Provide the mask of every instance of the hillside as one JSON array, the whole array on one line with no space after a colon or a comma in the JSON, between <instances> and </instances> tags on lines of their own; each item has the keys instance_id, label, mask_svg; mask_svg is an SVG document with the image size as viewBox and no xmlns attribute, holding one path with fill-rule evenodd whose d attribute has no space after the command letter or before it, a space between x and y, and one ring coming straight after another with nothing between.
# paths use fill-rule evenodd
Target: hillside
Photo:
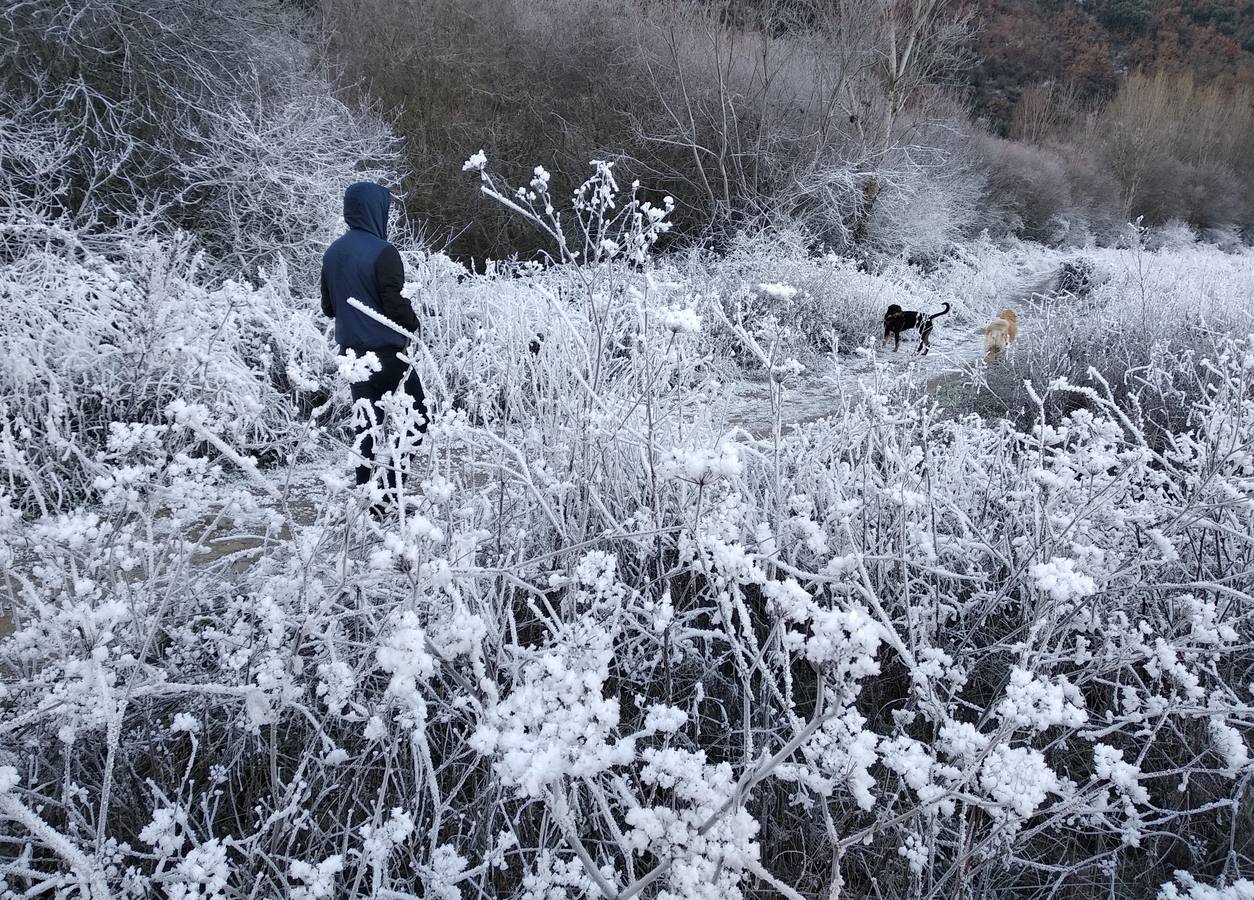
<instances>
[{"instance_id":1,"label":"hillside","mask_svg":"<svg viewBox=\"0 0 1254 900\"><path fill-rule=\"evenodd\" d=\"M1015 106L1025 90L1047 81L1072 86L1079 102L1091 105L1112 95L1122 74L1154 69L1190 70L1202 81L1220 78L1254 82L1254 3L1249 0L1197 0L1188 3L1154 0L977 0L972 10L977 26L974 54L978 61L969 74L974 112L1003 134L1009 129Z\"/></svg>"}]
</instances>

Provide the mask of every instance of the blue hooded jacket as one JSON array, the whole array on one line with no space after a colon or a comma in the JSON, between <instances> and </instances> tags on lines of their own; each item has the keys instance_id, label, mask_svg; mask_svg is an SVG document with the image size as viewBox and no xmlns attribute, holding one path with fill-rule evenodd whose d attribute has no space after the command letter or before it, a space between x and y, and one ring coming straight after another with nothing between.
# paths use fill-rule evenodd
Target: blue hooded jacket
<instances>
[{"instance_id":1,"label":"blue hooded jacket","mask_svg":"<svg viewBox=\"0 0 1254 900\"><path fill-rule=\"evenodd\" d=\"M387 240L387 218L391 195L386 187L367 182L358 182L348 187L344 196L344 220L350 230L330 245L323 257L321 281L322 307L324 314L335 319L335 339L341 347L360 351L404 348L406 340L403 336L350 306L347 301L350 296L378 311L409 331L417 333L418 322L410 304L400 293L404 283L403 263L397 250Z\"/></svg>"}]
</instances>

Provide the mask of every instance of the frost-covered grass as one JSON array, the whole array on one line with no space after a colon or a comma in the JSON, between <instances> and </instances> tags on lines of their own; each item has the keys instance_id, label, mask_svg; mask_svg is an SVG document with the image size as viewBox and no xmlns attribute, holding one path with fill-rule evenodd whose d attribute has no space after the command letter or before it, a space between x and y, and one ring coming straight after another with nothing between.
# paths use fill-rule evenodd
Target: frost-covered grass
<instances>
[{"instance_id":1,"label":"frost-covered grass","mask_svg":"<svg viewBox=\"0 0 1254 900\"><path fill-rule=\"evenodd\" d=\"M422 361L435 421L409 463L404 514L380 527L348 485L352 460L342 440L347 388L319 341L314 301L269 286L204 288L192 273L102 295L136 321L164 309L147 342L129 325L115 350L102 337L113 311L71 318L44 347L38 329L16 332L17 357L50 366L61 401L5 361L5 402L35 423L56 404L59 425L21 437L8 411L0 517L4 602L13 608L15 632L0 643L0 875L14 896L675 898L921 896L1145 896L1247 896L1254 629L1254 345L1237 331L1211 355L1207 387L1168 433L1151 432L1099 383L1056 384L1039 394L1034 431L1000 418L945 414L893 367L877 368L863 393L834 397L830 418L760 441L715 415L732 339L787 392L790 357L806 347L733 317L723 282L798 286L805 262L740 258L700 272L674 261L643 271L615 262L461 280L448 260L413 253L407 258L438 379ZM835 264L806 290L848 291L871 314L887 292L971 298L964 314L977 321L1002 272L1036 272L1035 251L978 246L947 275L855 275ZM21 292L33 318L96 295L103 271L54 248L5 277L55 271ZM627 217L592 243L613 258L650 226ZM1173 379L1190 360L1160 353L1153 372ZM1085 401L1065 418L1040 413L1066 395ZM148 272L138 248L119 255L123 272ZM252 364L264 329L270 364ZM603 228L606 213L572 210Z\"/></svg>"}]
</instances>

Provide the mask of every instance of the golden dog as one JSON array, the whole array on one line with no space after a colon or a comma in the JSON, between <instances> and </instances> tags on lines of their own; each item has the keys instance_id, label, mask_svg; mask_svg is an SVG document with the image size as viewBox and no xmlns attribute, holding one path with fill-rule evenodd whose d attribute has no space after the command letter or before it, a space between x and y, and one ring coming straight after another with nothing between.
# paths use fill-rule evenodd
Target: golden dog
<instances>
[{"instance_id":1,"label":"golden dog","mask_svg":"<svg viewBox=\"0 0 1254 900\"><path fill-rule=\"evenodd\" d=\"M1002 310L985 328L985 340L986 354L990 360L1005 350L1010 343L1017 339L1017 313L1012 309L1007 308Z\"/></svg>"}]
</instances>

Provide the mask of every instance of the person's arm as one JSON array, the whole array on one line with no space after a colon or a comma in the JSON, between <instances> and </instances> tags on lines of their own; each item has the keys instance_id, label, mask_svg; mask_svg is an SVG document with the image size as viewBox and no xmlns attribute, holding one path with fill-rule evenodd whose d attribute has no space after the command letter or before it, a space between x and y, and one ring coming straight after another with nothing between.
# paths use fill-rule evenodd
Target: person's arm
<instances>
[{"instance_id":1,"label":"person's arm","mask_svg":"<svg viewBox=\"0 0 1254 900\"><path fill-rule=\"evenodd\" d=\"M335 310L333 301L327 287L325 272L323 272L320 279L321 297L321 306L323 314L327 317L331 318L335 318Z\"/></svg>"},{"instance_id":2,"label":"person's arm","mask_svg":"<svg viewBox=\"0 0 1254 900\"><path fill-rule=\"evenodd\" d=\"M391 244L383 249L375 263L375 272L379 290L380 303L384 314L403 328L415 334L419 332L419 323L410 303L401 293L404 285L404 272L403 263L399 253Z\"/></svg>"}]
</instances>

